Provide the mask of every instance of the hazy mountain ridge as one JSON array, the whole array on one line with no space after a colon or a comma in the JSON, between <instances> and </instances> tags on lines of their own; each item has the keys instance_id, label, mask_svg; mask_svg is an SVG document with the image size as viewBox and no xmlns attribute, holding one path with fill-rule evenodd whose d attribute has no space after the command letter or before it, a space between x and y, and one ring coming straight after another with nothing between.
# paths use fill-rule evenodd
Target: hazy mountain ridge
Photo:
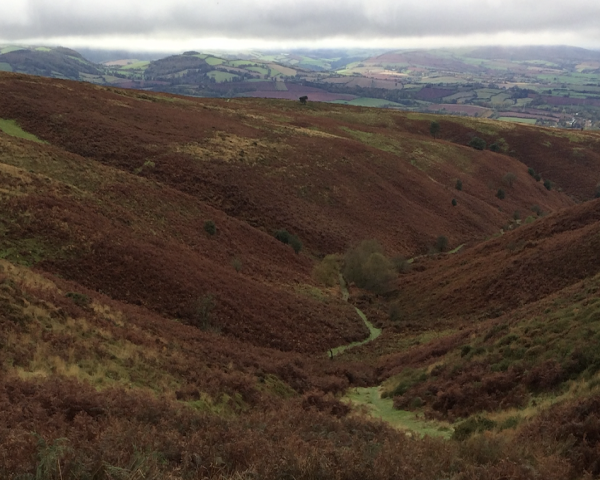
<instances>
[{"instance_id":1,"label":"hazy mountain ridge","mask_svg":"<svg viewBox=\"0 0 600 480\"><path fill-rule=\"evenodd\" d=\"M100 65L89 65L78 73L73 68L73 55L60 60L60 49L11 47L4 47L4 55L15 49L21 49L20 55L0 58L0 69L25 73L89 81L98 84L151 90L195 96L232 98L242 96L291 99L308 96L311 101L325 101L357 105L495 118L505 121L581 129L598 128L600 120L600 87L596 79L600 68L597 52L569 46L534 46L530 47L492 47L393 51L339 50L274 52L206 53L191 51L156 59L156 55L142 55L138 58L120 57ZM59 69L56 62L70 65ZM90 51L97 58L107 58Z\"/></svg>"}]
</instances>

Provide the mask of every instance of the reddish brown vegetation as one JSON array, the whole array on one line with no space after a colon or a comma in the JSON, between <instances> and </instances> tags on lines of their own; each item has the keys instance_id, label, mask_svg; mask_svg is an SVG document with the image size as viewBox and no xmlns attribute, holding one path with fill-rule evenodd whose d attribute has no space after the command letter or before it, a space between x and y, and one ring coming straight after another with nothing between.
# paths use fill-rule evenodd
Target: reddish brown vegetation
<instances>
[{"instance_id":1,"label":"reddish brown vegetation","mask_svg":"<svg viewBox=\"0 0 600 480\"><path fill-rule=\"evenodd\" d=\"M531 464L528 460L531 451L491 438L470 442L464 446L426 438L422 440L412 439L379 423L330 414L308 397L280 405L277 411L259 412L228 419L205 414L160 398L116 389L99 392L74 382L57 379L53 382L34 383L8 379L0 389L0 439L0 474L8 480L44 467L47 479L111 478L106 475L117 467L147 478L163 478L168 473L187 478L228 478L236 473L272 480L287 475L300 479L422 479L440 478L475 479L493 478L534 479L540 476L552 480L564 479L569 472L568 464L549 452ZM578 463L572 471L581 472Z\"/></svg>"},{"instance_id":2,"label":"reddish brown vegetation","mask_svg":"<svg viewBox=\"0 0 600 480\"><path fill-rule=\"evenodd\" d=\"M350 409L335 398L350 386L370 386L407 368L422 369L457 351L471 338L492 328L482 343L510 355L513 351L495 325L468 326L458 333L375 361L366 344L357 353L371 362L353 362L324 356L328 348L364 338L368 332L350 305L316 288L311 277L315 254L341 252L359 239L378 238L389 254L425 252L440 233L448 236L452 245L497 232L514 210L537 204L549 212L573 202L560 192L548 191L526 174L526 167L510 157L463 147L473 132L452 119L440 122L443 141L431 141L428 121L397 113L293 102L178 98L0 73L2 118L16 119L27 130L50 143L48 146L0 136L0 245L2 254L14 263L34 265L36 274L3 261L0 269L0 476L6 479L35 474L50 479L110 478L115 470L147 478L476 479L482 478L549 479L580 477L586 469L597 472L591 455L597 450L596 403L583 405L575 414L572 427L557 431L557 415L551 413L523 435L552 432L543 450L490 435L463 444L410 438L377 422L348 414ZM398 337L386 336L391 352L403 332L500 315L502 310L529 304L597 273L599 202L574 207L457 255L415 260L413 272L402 276L397 300L403 323L395 327ZM558 361L540 357L532 363L495 368L502 360L498 350L484 359L434 368L428 381L412 385L396 405L419 396L428 415L451 419L481 410L523 405L531 393L552 390L570 376L597 364L585 341ZM390 321L381 308L386 299L356 299L374 322L389 329ZM283 227L298 235L307 247L299 254L273 238L273 230ZM526 151L525 130L515 127L504 136L517 156ZM507 171L519 174L502 204L493 196L498 183ZM559 457L561 442L575 437L576 455ZM588 185L579 172L571 185L571 192L584 191ZM214 221L216 232L213 236L203 231L206 220ZM215 307L209 312L198 308L208 297ZM452 190L459 175L465 183L462 192ZM582 148L594 155L593 136ZM567 150L566 140L556 140L558 152ZM449 198L456 195L461 209L450 206Z\"/></svg>"},{"instance_id":3,"label":"reddish brown vegetation","mask_svg":"<svg viewBox=\"0 0 600 480\"><path fill-rule=\"evenodd\" d=\"M420 319L457 318L470 319L493 318L516 307L539 300L557 291L600 272L600 263L598 253L600 246L600 201L592 201L552 215L540 221L525 225L500 237L454 255L432 259L419 260L411 274L401 277L399 304L407 319Z\"/></svg>"}]
</instances>

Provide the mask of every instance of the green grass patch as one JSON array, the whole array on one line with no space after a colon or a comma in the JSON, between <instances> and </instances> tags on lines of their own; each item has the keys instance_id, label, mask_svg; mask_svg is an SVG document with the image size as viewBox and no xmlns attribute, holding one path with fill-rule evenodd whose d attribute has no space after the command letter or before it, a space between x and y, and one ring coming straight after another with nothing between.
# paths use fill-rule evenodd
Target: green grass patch
<instances>
[{"instance_id":1,"label":"green grass patch","mask_svg":"<svg viewBox=\"0 0 600 480\"><path fill-rule=\"evenodd\" d=\"M210 78L214 78L217 83L221 83L229 81L232 81L233 79L238 78L237 76L227 72L218 71L214 70L216 71L212 71L207 74Z\"/></svg>"},{"instance_id":2,"label":"green grass patch","mask_svg":"<svg viewBox=\"0 0 600 480\"><path fill-rule=\"evenodd\" d=\"M34 135L25 131L19 126L15 120L0 119L0 130L9 135L14 137L21 138L32 141L40 143L46 143Z\"/></svg>"},{"instance_id":3,"label":"green grass patch","mask_svg":"<svg viewBox=\"0 0 600 480\"><path fill-rule=\"evenodd\" d=\"M360 97L350 101L344 102L349 105L371 107L379 107L379 108L387 106L402 106L395 102L385 100L381 99L366 97Z\"/></svg>"},{"instance_id":4,"label":"green grass patch","mask_svg":"<svg viewBox=\"0 0 600 480\"><path fill-rule=\"evenodd\" d=\"M498 117L498 120L503 121L517 123L521 123L526 124L535 125L537 120L536 119L528 118L511 117L507 117L503 116L504 117Z\"/></svg>"},{"instance_id":5,"label":"green grass patch","mask_svg":"<svg viewBox=\"0 0 600 480\"><path fill-rule=\"evenodd\" d=\"M408 411L393 409L393 400L390 398L381 398L379 392L378 387L370 387L368 388L353 388L343 397L343 401L350 402L359 405L365 406L369 415L385 422L398 429L411 431L420 436L425 436L440 437L448 439L452 436L453 431L447 424L435 422L426 421L416 417L415 413Z\"/></svg>"},{"instance_id":6,"label":"green grass patch","mask_svg":"<svg viewBox=\"0 0 600 480\"><path fill-rule=\"evenodd\" d=\"M8 63L4 62L0 62L0 71L12 72L13 70L12 66Z\"/></svg>"},{"instance_id":7,"label":"green grass patch","mask_svg":"<svg viewBox=\"0 0 600 480\"><path fill-rule=\"evenodd\" d=\"M13 46L6 46L0 48L0 54L4 54L12 52L26 49L25 47Z\"/></svg>"},{"instance_id":8,"label":"green grass patch","mask_svg":"<svg viewBox=\"0 0 600 480\"><path fill-rule=\"evenodd\" d=\"M258 66L257 65L257 64L253 62L246 60L234 60L227 63L235 67Z\"/></svg>"},{"instance_id":9,"label":"green grass patch","mask_svg":"<svg viewBox=\"0 0 600 480\"><path fill-rule=\"evenodd\" d=\"M212 66L220 65L224 63L225 61L223 59L211 56L210 56L205 59L206 63Z\"/></svg>"},{"instance_id":10,"label":"green grass patch","mask_svg":"<svg viewBox=\"0 0 600 480\"><path fill-rule=\"evenodd\" d=\"M145 70L148 66L150 63L150 61L138 61L125 66L121 67L121 70Z\"/></svg>"},{"instance_id":11,"label":"green grass patch","mask_svg":"<svg viewBox=\"0 0 600 480\"><path fill-rule=\"evenodd\" d=\"M250 66L246 68L247 70L252 71L258 73L262 75L266 75L269 73L269 69L259 66Z\"/></svg>"}]
</instances>

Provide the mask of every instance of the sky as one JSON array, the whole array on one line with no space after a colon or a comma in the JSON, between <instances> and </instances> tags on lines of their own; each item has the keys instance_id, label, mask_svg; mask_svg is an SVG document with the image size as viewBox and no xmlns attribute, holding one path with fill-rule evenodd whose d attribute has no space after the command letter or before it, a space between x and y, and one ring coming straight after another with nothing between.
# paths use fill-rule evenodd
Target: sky
<instances>
[{"instance_id":1,"label":"sky","mask_svg":"<svg viewBox=\"0 0 600 480\"><path fill-rule=\"evenodd\" d=\"M310 48L426 48L447 46L560 44L600 49L600 0L311 0L12 0L0 0L0 44L22 44L157 51L275 49Z\"/></svg>"}]
</instances>

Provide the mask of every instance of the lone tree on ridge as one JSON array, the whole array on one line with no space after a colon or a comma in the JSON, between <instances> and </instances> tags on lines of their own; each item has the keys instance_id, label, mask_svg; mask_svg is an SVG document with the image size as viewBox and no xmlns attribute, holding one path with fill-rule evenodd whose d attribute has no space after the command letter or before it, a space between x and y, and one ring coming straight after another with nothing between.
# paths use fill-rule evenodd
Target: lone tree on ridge
<instances>
[{"instance_id":1,"label":"lone tree on ridge","mask_svg":"<svg viewBox=\"0 0 600 480\"><path fill-rule=\"evenodd\" d=\"M430 125L430 132L434 139L436 139L438 134L440 130L440 124L436 121L432 121Z\"/></svg>"}]
</instances>

